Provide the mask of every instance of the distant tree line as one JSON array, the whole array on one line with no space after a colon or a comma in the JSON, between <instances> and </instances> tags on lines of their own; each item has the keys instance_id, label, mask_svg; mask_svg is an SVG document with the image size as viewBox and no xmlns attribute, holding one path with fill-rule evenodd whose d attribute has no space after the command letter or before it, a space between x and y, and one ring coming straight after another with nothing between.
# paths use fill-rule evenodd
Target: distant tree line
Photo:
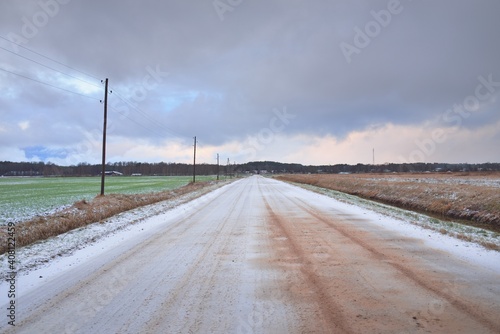
<instances>
[{"instance_id":1,"label":"distant tree line","mask_svg":"<svg viewBox=\"0 0 500 334\"><path fill-rule=\"evenodd\" d=\"M326 165L321 165L317 166L311 165L307 166L299 164L274 162L270 161L261 161L257 162L251 162L237 166L237 172L260 173L329 173L388 173L395 172L399 173L414 172L448 172L493 171L500 171L500 163L487 163L475 164L463 163L459 164L441 163L405 163L399 164L391 163L380 165L362 164L350 165L346 164Z\"/></svg>"},{"instance_id":2,"label":"distant tree line","mask_svg":"<svg viewBox=\"0 0 500 334\"><path fill-rule=\"evenodd\" d=\"M101 174L102 166L98 164L81 163L77 165L69 166L61 166L48 162L14 162L4 161L0 163L0 176L96 176ZM167 163L163 162L157 163L125 162L116 162L106 164L106 171L116 171L126 175L138 174L145 175L174 176L181 176L192 175L193 171L193 165L180 163ZM196 175L213 175L217 174L217 164L196 164ZM220 166L220 173L222 176L225 171L225 166Z\"/></svg>"},{"instance_id":3,"label":"distant tree line","mask_svg":"<svg viewBox=\"0 0 500 334\"><path fill-rule=\"evenodd\" d=\"M260 174L297 173L388 173L395 172L399 173L412 172L449 172L500 171L500 163L488 163L474 164L464 163L460 164L438 163L426 163L396 164L392 163L380 165L362 164L350 165L346 164L326 165L307 165L266 161L257 161L239 165L230 165L202 164L196 165L196 175L216 175L219 169L220 175L239 173L240 174L253 173ZM71 166L59 166L50 162L16 162L2 161L0 165L0 176L96 176L101 174L101 165L84 163ZM127 175L138 175L181 176L193 175L193 164L175 163L114 162L106 165L106 171L115 171Z\"/></svg>"}]
</instances>

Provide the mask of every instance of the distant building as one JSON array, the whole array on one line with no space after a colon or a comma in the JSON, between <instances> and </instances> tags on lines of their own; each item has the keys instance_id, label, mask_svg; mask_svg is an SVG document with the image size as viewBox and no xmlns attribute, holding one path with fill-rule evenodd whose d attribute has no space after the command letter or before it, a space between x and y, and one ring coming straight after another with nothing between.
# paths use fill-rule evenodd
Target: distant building
<instances>
[{"instance_id":1,"label":"distant building","mask_svg":"<svg viewBox=\"0 0 500 334\"><path fill-rule=\"evenodd\" d=\"M112 176L121 176L124 174L117 171L105 171L105 175Z\"/></svg>"}]
</instances>

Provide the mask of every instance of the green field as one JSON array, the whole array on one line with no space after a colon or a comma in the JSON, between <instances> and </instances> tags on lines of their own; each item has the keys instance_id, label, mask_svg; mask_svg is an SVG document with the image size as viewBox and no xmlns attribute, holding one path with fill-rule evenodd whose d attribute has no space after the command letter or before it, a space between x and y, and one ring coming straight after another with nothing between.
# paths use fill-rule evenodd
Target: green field
<instances>
[{"instance_id":1,"label":"green field","mask_svg":"<svg viewBox=\"0 0 500 334\"><path fill-rule=\"evenodd\" d=\"M101 177L0 177L0 225L4 225L9 221L18 221L28 219L38 214L46 213L83 199L90 200L100 193ZM156 192L178 188L192 181L192 177L187 176L173 177L155 176L115 177L106 177L105 188L105 193L127 193L125 194ZM214 180L216 176L197 176L196 181Z\"/></svg>"}]
</instances>

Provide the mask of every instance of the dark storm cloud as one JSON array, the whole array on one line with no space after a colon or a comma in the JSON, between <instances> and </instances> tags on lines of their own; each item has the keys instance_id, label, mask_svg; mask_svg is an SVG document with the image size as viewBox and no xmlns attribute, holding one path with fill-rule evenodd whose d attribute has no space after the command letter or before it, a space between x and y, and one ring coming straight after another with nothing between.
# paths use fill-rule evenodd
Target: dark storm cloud
<instances>
[{"instance_id":1,"label":"dark storm cloud","mask_svg":"<svg viewBox=\"0 0 500 334\"><path fill-rule=\"evenodd\" d=\"M273 116L273 108L285 108L297 118L286 129L287 134L330 135L341 138L353 131L383 124L417 125L438 119L449 108L475 92L479 76L490 76L500 83L500 46L498 42L500 3L496 1L419 1L415 0L361 1L225 1L103 1L63 0L9 1L0 3L0 36L18 39L21 44L94 76L88 77L55 64L50 65L99 85L98 78L109 77L112 89L130 103L125 103L116 95L110 95L110 104L115 109L112 134L157 140L164 135L180 137L188 142L193 134L217 146L229 140L242 140L266 127ZM73 142L81 131L100 131L102 106L98 102L74 96L0 72L1 86L8 86L16 93L5 96L2 102L2 118L12 129L18 122L32 120L30 139L50 143L57 123L60 129L66 124L68 140ZM0 66L60 85L65 82L49 77L52 71L0 49ZM477 115L462 120L462 127L476 127L498 120L498 103L489 102ZM17 47L18 53L48 64L46 60ZM347 44L358 50L347 57L341 46ZM101 100L102 93L93 91L85 94ZM1 46L12 50L17 48L3 39ZM8 139L14 143L16 134L11 130ZM155 79L151 71L160 73Z\"/></svg>"}]
</instances>

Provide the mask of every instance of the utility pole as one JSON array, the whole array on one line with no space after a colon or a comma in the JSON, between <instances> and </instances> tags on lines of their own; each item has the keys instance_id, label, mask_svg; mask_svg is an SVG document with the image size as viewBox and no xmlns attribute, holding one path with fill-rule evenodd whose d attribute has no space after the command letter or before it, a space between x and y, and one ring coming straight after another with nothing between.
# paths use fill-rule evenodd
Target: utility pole
<instances>
[{"instance_id":1,"label":"utility pole","mask_svg":"<svg viewBox=\"0 0 500 334\"><path fill-rule=\"evenodd\" d=\"M104 106L104 113L103 134L102 156L102 165L101 186L101 190L100 195L102 196L104 195L105 183L105 175L106 153L106 140L107 118L107 109L108 87L108 78L106 78L105 81L105 85Z\"/></svg>"},{"instance_id":2,"label":"utility pole","mask_svg":"<svg viewBox=\"0 0 500 334\"><path fill-rule=\"evenodd\" d=\"M196 143L197 145L196 135L194 138L194 151L193 168L193 183L195 183L196 171Z\"/></svg>"},{"instance_id":3,"label":"utility pole","mask_svg":"<svg viewBox=\"0 0 500 334\"><path fill-rule=\"evenodd\" d=\"M219 181L219 155L217 152L217 181Z\"/></svg>"}]
</instances>

